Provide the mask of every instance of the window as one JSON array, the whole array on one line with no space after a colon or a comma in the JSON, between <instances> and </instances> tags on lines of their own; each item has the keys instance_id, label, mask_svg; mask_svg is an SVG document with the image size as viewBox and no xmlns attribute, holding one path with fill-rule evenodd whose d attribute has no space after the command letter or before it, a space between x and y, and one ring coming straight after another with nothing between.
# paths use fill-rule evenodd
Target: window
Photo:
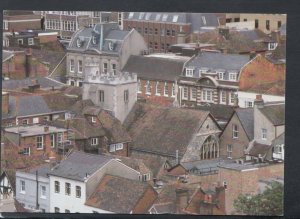
<instances>
[{"instance_id":1,"label":"window","mask_svg":"<svg viewBox=\"0 0 300 219\"><path fill-rule=\"evenodd\" d=\"M107 74L105 73L107 73L108 65L106 62L104 63L103 64L103 73Z\"/></svg>"},{"instance_id":2,"label":"window","mask_svg":"<svg viewBox=\"0 0 300 219\"><path fill-rule=\"evenodd\" d=\"M24 180L20 180L20 193L26 194L25 193L25 181Z\"/></svg>"},{"instance_id":3,"label":"window","mask_svg":"<svg viewBox=\"0 0 300 219\"><path fill-rule=\"evenodd\" d=\"M33 118L33 124L39 123L39 119L40 118L37 117Z\"/></svg>"},{"instance_id":4,"label":"window","mask_svg":"<svg viewBox=\"0 0 300 219\"><path fill-rule=\"evenodd\" d=\"M172 97L176 96L175 95L175 84L173 82L172 87Z\"/></svg>"},{"instance_id":5,"label":"window","mask_svg":"<svg viewBox=\"0 0 300 219\"><path fill-rule=\"evenodd\" d=\"M60 193L60 182L59 181L55 181L55 193Z\"/></svg>"},{"instance_id":6,"label":"window","mask_svg":"<svg viewBox=\"0 0 300 219\"><path fill-rule=\"evenodd\" d=\"M160 20L161 16L161 14L157 14L155 20L158 21Z\"/></svg>"},{"instance_id":7,"label":"window","mask_svg":"<svg viewBox=\"0 0 300 219\"><path fill-rule=\"evenodd\" d=\"M148 173L146 174L141 175L140 174L139 179L144 182L146 181L149 181L150 179L150 173Z\"/></svg>"},{"instance_id":8,"label":"window","mask_svg":"<svg viewBox=\"0 0 300 219\"><path fill-rule=\"evenodd\" d=\"M185 99L188 99L188 87L183 87L183 97L181 98Z\"/></svg>"},{"instance_id":9,"label":"window","mask_svg":"<svg viewBox=\"0 0 300 219\"><path fill-rule=\"evenodd\" d=\"M111 52L114 48L114 43L113 42L109 42L108 45L109 50L111 50Z\"/></svg>"},{"instance_id":10,"label":"window","mask_svg":"<svg viewBox=\"0 0 300 219\"><path fill-rule=\"evenodd\" d=\"M3 28L4 30L8 30L8 21L7 20L3 20Z\"/></svg>"},{"instance_id":11,"label":"window","mask_svg":"<svg viewBox=\"0 0 300 219\"><path fill-rule=\"evenodd\" d=\"M262 128L261 133L262 131L262 140L267 140L267 129Z\"/></svg>"},{"instance_id":12,"label":"window","mask_svg":"<svg viewBox=\"0 0 300 219\"><path fill-rule=\"evenodd\" d=\"M177 22L178 18L178 15L174 15L173 18L172 22Z\"/></svg>"},{"instance_id":13,"label":"window","mask_svg":"<svg viewBox=\"0 0 300 219\"><path fill-rule=\"evenodd\" d=\"M158 47L158 43L156 41L154 44L154 49L156 49L157 51Z\"/></svg>"},{"instance_id":14,"label":"window","mask_svg":"<svg viewBox=\"0 0 300 219\"><path fill-rule=\"evenodd\" d=\"M81 187L80 186L76 186L76 198L81 198Z\"/></svg>"},{"instance_id":15,"label":"window","mask_svg":"<svg viewBox=\"0 0 300 219\"><path fill-rule=\"evenodd\" d=\"M161 49L164 50L165 48L164 43L161 43Z\"/></svg>"},{"instance_id":16,"label":"window","mask_svg":"<svg viewBox=\"0 0 300 219\"><path fill-rule=\"evenodd\" d=\"M119 143L115 145L115 150L122 150L123 148L123 143Z\"/></svg>"},{"instance_id":17,"label":"window","mask_svg":"<svg viewBox=\"0 0 300 219\"><path fill-rule=\"evenodd\" d=\"M146 86L146 94L151 94L151 85L149 81L147 81Z\"/></svg>"},{"instance_id":18,"label":"window","mask_svg":"<svg viewBox=\"0 0 300 219\"><path fill-rule=\"evenodd\" d=\"M60 211L61 210L57 207L55 207L54 210L55 213L59 213Z\"/></svg>"},{"instance_id":19,"label":"window","mask_svg":"<svg viewBox=\"0 0 300 219\"><path fill-rule=\"evenodd\" d=\"M165 34L165 29L161 29L161 36L164 36Z\"/></svg>"},{"instance_id":20,"label":"window","mask_svg":"<svg viewBox=\"0 0 300 219\"><path fill-rule=\"evenodd\" d=\"M104 102L104 90L99 90L99 102Z\"/></svg>"},{"instance_id":21,"label":"window","mask_svg":"<svg viewBox=\"0 0 300 219\"><path fill-rule=\"evenodd\" d=\"M236 93L232 92L230 94L230 104L234 104L235 102L235 94Z\"/></svg>"},{"instance_id":22,"label":"window","mask_svg":"<svg viewBox=\"0 0 300 219\"><path fill-rule=\"evenodd\" d=\"M220 80L224 80L224 72L218 72L218 79Z\"/></svg>"},{"instance_id":23,"label":"window","mask_svg":"<svg viewBox=\"0 0 300 219\"><path fill-rule=\"evenodd\" d=\"M170 31L172 32L172 36L175 36L175 32L176 34L175 30Z\"/></svg>"},{"instance_id":24,"label":"window","mask_svg":"<svg viewBox=\"0 0 300 219\"><path fill-rule=\"evenodd\" d=\"M18 45L23 45L23 39L18 39Z\"/></svg>"},{"instance_id":25,"label":"window","mask_svg":"<svg viewBox=\"0 0 300 219\"><path fill-rule=\"evenodd\" d=\"M226 92L225 91L221 91L220 94L220 103L222 104L226 104Z\"/></svg>"},{"instance_id":26,"label":"window","mask_svg":"<svg viewBox=\"0 0 300 219\"><path fill-rule=\"evenodd\" d=\"M169 83L165 82L164 91L164 95L167 96L168 96L169 93L168 88L168 84Z\"/></svg>"},{"instance_id":27,"label":"window","mask_svg":"<svg viewBox=\"0 0 300 219\"><path fill-rule=\"evenodd\" d=\"M203 25L206 25L206 17L204 16L202 16L202 19Z\"/></svg>"},{"instance_id":28,"label":"window","mask_svg":"<svg viewBox=\"0 0 300 219\"><path fill-rule=\"evenodd\" d=\"M127 103L129 102L129 90L128 89L124 91L124 102Z\"/></svg>"},{"instance_id":29,"label":"window","mask_svg":"<svg viewBox=\"0 0 300 219\"><path fill-rule=\"evenodd\" d=\"M44 147L43 142L43 136L37 136L36 139L36 143L37 149L43 149L43 145Z\"/></svg>"},{"instance_id":30,"label":"window","mask_svg":"<svg viewBox=\"0 0 300 219\"><path fill-rule=\"evenodd\" d=\"M97 117L93 116L91 118L92 123L96 123L96 118Z\"/></svg>"},{"instance_id":31,"label":"window","mask_svg":"<svg viewBox=\"0 0 300 219\"><path fill-rule=\"evenodd\" d=\"M266 20L266 30L270 30L270 20Z\"/></svg>"},{"instance_id":32,"label":"window","mask_svg":"<svg viewBox=\"0 0 300 219\"><path fill-rule=\"evenodd\" d=\"M146 13L145 20L149 20L151 15L151 13Z\"/></svg>"},{"instance_id":33,"label":"window","mask_svg":"<svg viewBox=\"0 0 300 219\"><path fill-rule=\"evenodd\" d=\"M63 133L59 132L61 133L57 133L57 140L58 144L61 144L63 141Z\"/></svg>"},{"instance_id":34,"label":"window","mask_svg":"<svg viewBox=\"0 0 300 219\"><path fill-rule=\"evenodd\" d=\"M277 26L278 30L282 25L282 22L280 21L277 22Z\"/></svg>"},{"instance_id":35,"label":"window","mask_svg":"<svg viewBox=\"0 0 300 219\"><path fill-rule=\"evenodd\" d=\"M137 92L140 93L142 92L141 86L141 82L140 79L138 79Z\"/></svg>"},{"instance_id":36,"label":"window","mask_svg":"<svg viewBox=\"0 0 300 219\"><path fill-rule=\"evenodd\" d=\"M191 93L190 95L190 99L196 101L197 93L197 89L194 87L190 89Z\"/></svg>"},{"instance_id":37,"label":"window","mask_svg":"<svg viewBox=\"0 0 300 219\"><path fill-rule=\"evenodd\" d=\"M74 59L70 59L70 72L74 72L75 68L75 64Z\"/></svg>"},{"instance_id":38,"label":"window","mask_svg":"<svg viewBox=\"0 0 300 219\"><path fill-rule=\"evenodd\" d=\"M96 36L93 36L92 39L92 43L95 45L97 43L97 39Z\"/></svg>"},{"instance_id":39,"label":"window","mask_svg":"<svg viewBox=\"0 0 300 219\"><path fill-rule=\"evenodd\" d=\"M116 75L116 64L112 64L111 66L113 74L114 75Z\"/></svg>"},{"instance_id":40,"label":"window","mask_svg":"<svg viewBox=\"0 0 300 219\"><path fill-rule=\"evenodd\" d=\"M42 186L40 187L41 189L41 197L39 198L46 199L46 186Z\"/></svg>"},{"instance_id":41,"label":"window","mask_svg":"<svg viewBox=\"0 0 300 219\"><path fill-rule=\"evenodd\" d=\"M51 148L54 148L55 146L55 135L53 134L52 133L50 137L51 139Z\"/></svg>"},{"instance_id":42,"label":"window","mask_svg":"<svg viewBox=\"0 0 300 219\"><path fill-rule=\"evenodd\" d=\"M256 29L259 28L259 20L257 19L255 19L255 27Z\"/></svg>"},{"instance_id":43,"label":"window","mask_svg":"<svg viewBox=\"0 0 300 219\"><path fill-rule=\"evenodd\" d=\"M109 152L115 152L116 148L115 149L115 144L113 144L109 146Z\"/></svg>"},{"instance_id":44,"label":"window","mask_svg":"<svg viewBox=\"0 0 300 219\"><path fill-rule=\"evenodd\" d=\"M22 121L22 125L27 125L29 123L28 120L29 119L23 119Z\"/></svg>"},{"instance_id":45,"label":"window","mask_svg":"<svg viewBox=\"0 0 300 219\"><path fill-rule=\"evenodd\" d=\"M70 210L66 209L65 208L65 213L70 213Z\"/></svg>"},{"instance_id":46,"label":"window","mask_svg":"<svg viewBox=\"0 0 300 219\"><path fill-rule=\"evenodd\" d=\"M232 137L234 138L238 138L238 126L235 124L233 124L232 127Z\"/></svg>"},{"instance_id":47,"label":"window","mask_svg":"<svg viewBox=\"0 0 300 219\"><path fill-rule=\"evenodd\" d=\"M248 20L246 19L242 20L245 22Z\"/></svg>"},{"instance_id":48,"label":"window","mask_svg":"<svg viewBox=\"0 0 300 219\"><path fill-rule=\"evenodd\" d=\"M161 90L159 82L156 82L156 95L159 96L161 95Z\"/></svg>"},{"instance_id":49,"label":"window","mask_svg":"<svg viewBox=\"0 0 300 219\"><path fill-rule=\"evenodd\" d=\"M156 27L154 30L154 34L157 35L158 35L158 29Z\"/></svg>"},{"instance_id":50,"label":"window","mask_svg":"<svg viewBox=\"0 0 300 219\"><path fill-rule=\"evenodd\" d=\"M91 138L91 145L93 146L98 145L98 138Z\"/></svg>"},{"instance_id":51,"label":"window","mask_svg":"<svg viewBox=\"0 0 300 219\"><path fill-rule=\"evenodd\" d=\"M49 121L49 117L48 116L44 116L43 119L43 121Z\"/></svg>"},{"instance_id":52,"label":"window","mask_svg":"<svg viewBox=\"0 0 300 219\"><path fill-rule=\"evenodd\" d=\"M130 12L128 17L129 19L133 18L134 12Z\"/></svg>"},{"instance_id":53,"label":"window","mask_svg":"<svg viewBox=\"0 0 300 219\"><path fill-rule=\"evenodd\" d=\"M23 150L23 154L26 155L30 155L30 148L28 147L29 148L24 148Z\"/></svg>"},{"instance_id":54,"label":"window","mask_svg":"<svg viewBox=\"0 0 300 219\"><path fill-rule=\"evenodd\" d=\"M202 90L202 100L205 101L212 102L213 100L213 91L211 90L204 90L206 89Z\"/></svg>"},{"instance_id":55,"label":"window","mask_svg":"<svg viewBox=\"0 0 300 219\"><path fill-rule=\"evenodd\" d=\"M147 34L148 34L148 28L146 26L144 29L144 33Z\"/></svg>"},{"instance_id":56,"label":"window","mask_svg":"<svg viewBox=\"0 0 300 219\"><path fill-rule=\"evenodd\" d=\"M162 19L162 21L166 22L165 21L167 20L168 16L168 14L163 14Z\"/></svg>"},{"instance_id":57,"label":"window","mask_svg":"<svg viewBox=\"0 0 300 219\"><path fill-rule=\"evenodd\" d=\"M34 39L32 38L28 38L28 45L34 45Z\"/></svg>"},{"instance_id":58,"label":"window","mask_svg":"<svg viewBox=\"0 0 300 219\"><path fill-rule=\"evenodd\" d=\"M142 33L142 31L141 27L137 27L137 31L140 33Z\"/></svg>"},{"instance_id":59,"label":"window","mask_svg":"<svg viewBox=\"0 0 300 219\"><path fill-rule=\"evenodd\" d=\"M245 103L245 108L248 108L253 107L253 101L249 100L246 100Z\"/></svg>"},{"instance_id":60,"label":"window","mask_svg":"<svg viewBox=\"0 0 300 219\"><path fill-rule=\"evenodd\" d=\"M227 189L227 182L225 181L223 181L223 185L224 189Z\"/></svg>"},{"instance_id":61,"label":"window","mask_svg":"<svg viewBox=\"0 0 300 219\"><path fill-rule=\"evenodd\" d=\"M228 158L232 158L232 145L230 144L228 145L227 146L227 156Z\"/></svg>"},{"instance_id":62,"label":"window","mask_svg":"<svg viewBox=\"0 0 300 219\"><path fill-rule=\"evenodd\" d=\"M229 80L232 81L236 81L236 75L238 74L234 73L229 73Z\"/></svg>"},{"instance_id":63,"label":"window","mask_svg":"<svg viewBox=\"0 0 300 219\"><path fill-rule=\"evenodd\" d=\"M82 73L83 69L82 62L82 60L78 60L78 73Z\"/></svg>"},{"instance_id":64,"label":"window","mask_svg":"<svg viewBox=\"0 0 300 219\"><path fill-rule=\"evenodd\" d=\"M193 77L193 73L194 69L188 68L186 68L186 76L189 77Z\"/></svg>"},{"instance_id":65,"label":"window","mask_svg":"<svg viewBox=\"0 0 300 219\"><path fill-rule=\"evenodd\" d=\"M71 193L71 187L70 183L65 183L65 193L66 195L70 195Z\"/></svg>"},{"instance_id":66,"label":"window","mask_svg":"<svg viewBox=\"0 0 300 219\"><path fill-rule=\"evenodd\" d=\"M166 31L166 35L169 36L171 35L171 32L168 28Z\"/></svg>"},{"instance_id":67,"label":"window","mask_svg":"<svg viewBox=\"0 0 300 219\"><path fill-rule=\"evenodd\" d=\"M139 15L139 20L143 19L143 18L145 14L146 13L141 12Z\"/></svg>"},{"instance_id":68,"label":"window","mask_svg":"<svg viewBox=\"0 0 300 219\"><path fill-rule=\"evenodd\" d=\"M268 45L268 49L271 50L275 50L277 46L277 43L269 43Z\"/></svg>"},{"instance_id":69,"label":"window","mask_svg":"<svg viewBox=\"0 0 300 219\"><path fill-rule=\"evenodd\" d=\"M76 43L77 47L81 47L82 43L80 39L78 38L76 41Z\"/></svg>"}]
</instances>

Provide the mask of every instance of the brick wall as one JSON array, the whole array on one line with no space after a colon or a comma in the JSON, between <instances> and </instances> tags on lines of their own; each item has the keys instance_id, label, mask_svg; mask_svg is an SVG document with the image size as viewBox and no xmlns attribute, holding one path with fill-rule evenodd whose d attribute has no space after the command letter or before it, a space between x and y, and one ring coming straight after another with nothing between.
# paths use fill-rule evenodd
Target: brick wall
<instances>
[{"instance_id":1,"label":"brick wall","mask_svg":"<svg viewBox=\"0 0 300 219\"><path fill-rule=\"evenodd\" d=\"M169 171L165 172L169 175L178 176L187 174L186 173L186 170L180 165L174 168Z\"/></svg>"},{"instance_id":2,"label":"brick wall","mask_svg":"<svg viewBox=\"0 0 300 219\"><path fill-rule=\"evenodd\" d=\"M240 73L239 88L241 91L246 90L255 85L259 82L259 83L270 82L274 82L278 81L285 80L286 71L285 68L286 68L285 64L274 64L261 55L259 55L246 66L244 68Z\"/></svg>"},{"instance_id":3,"label":"brick wall","mask_svg":"<svg viewBox=\"0 0 300 219\"><path fill-rule=\"evenodd\" d=\"M153 204L157 197L157 192L151 187L149 187L143 195L141 199L138 202L134 208L132 213L135 214L143 214L148 213L148 211Z\"/></svg>"}]
</instances>

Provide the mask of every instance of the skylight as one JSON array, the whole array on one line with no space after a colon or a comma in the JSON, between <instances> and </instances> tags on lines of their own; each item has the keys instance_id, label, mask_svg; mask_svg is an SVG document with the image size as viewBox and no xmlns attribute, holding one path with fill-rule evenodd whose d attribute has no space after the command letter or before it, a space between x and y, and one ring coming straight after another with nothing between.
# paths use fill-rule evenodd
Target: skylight
<instances>
[{"instance_id":1,"label":"skylight","mask_svg":"<svg viewBox=\"0 0 300 219\"><path fill-rule=\"evenodd\" d=\"M178 21L178 15L174 15L173 18L174 19L171 21L176 22Z\"/></svg>"},{"instance_id":2,"label":"skylight","mask_svg":"<svg viewBox=\"0 0 300 219\"><path fill-rule=\"evenodd\" d=\"M143 18L145 14L146 13L141 12L139 15L139 18L140 20L143 19Z\"/></svg>"},{"instance_id":3,"label":"skylight","mask_svg":"<svg viewBox=\"0 0 300 219\"><path fill-rule=\"evenodd\" d=\"M145 19L148 20L150 19L151 13L147 13Z\"/></svg>"},{"instance_id":4,"label":"skylight","mask_svg":"<svg viewBox=\"0 0 300 219\"><path fill-rule=\"evenodd\" d=\"M155 20L158 21L160 20L161 16L161 14L157 14Z\"/></svg>"},{"instance_id":5,"label":"skylight","mask_svg":"<svg viewBox=\"0 0 300 219\"><path fill-rule=\"evenodd\" d=\"M133 17L134 13L135 12L130 12L128 18L131 19Z\"/></svg>"},{"instance_id":6,"label":"skylight","mask_svg":"<svg viewBox=\"0 0 300 219\"><path fill-rule=\"evenodd\" d=\"M164 14L162 18L162 21L166 21L168 17L168 14Z\"/></svg>"}]
</instances>

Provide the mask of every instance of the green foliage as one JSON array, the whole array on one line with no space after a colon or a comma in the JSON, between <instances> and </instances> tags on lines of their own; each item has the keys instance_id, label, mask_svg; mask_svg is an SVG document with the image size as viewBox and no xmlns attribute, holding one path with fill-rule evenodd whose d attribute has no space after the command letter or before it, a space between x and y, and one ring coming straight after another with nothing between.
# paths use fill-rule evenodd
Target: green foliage
<instances>
[{"instance_id":1,"label":"green foliage","mask_svg":"<svg viewBox=\"0 0 300 219\"><path fill-rule=\"evenodd\" d=\"M277 216L283 215L283 184L275 181L268 185L266 189L262 194L252 195L240 195L234 202L234 209L235 207L237 213L248 215L252 215Z\"/></svg>"}]
</instances>

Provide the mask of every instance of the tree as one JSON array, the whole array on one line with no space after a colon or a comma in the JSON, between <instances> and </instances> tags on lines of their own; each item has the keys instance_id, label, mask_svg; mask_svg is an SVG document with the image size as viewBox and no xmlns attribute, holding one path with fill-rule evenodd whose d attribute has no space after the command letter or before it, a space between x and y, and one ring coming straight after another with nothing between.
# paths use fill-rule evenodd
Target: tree
<instances>
[{"instance_id":1,"label":"tree","mask_svg":"<svg viewBox=\"0 0 300 219\"><path fill-rule=\"evenodd\" d=\"M278 216L283 215L283 184L279 182L274 181L269 185L268 185L266 189L263 193L255 195L239 195L239 197L235 200L234 201L234 209L235 207L237 213L239 213L249 215L253 215Z\"/></svg>"}]
</instances>

